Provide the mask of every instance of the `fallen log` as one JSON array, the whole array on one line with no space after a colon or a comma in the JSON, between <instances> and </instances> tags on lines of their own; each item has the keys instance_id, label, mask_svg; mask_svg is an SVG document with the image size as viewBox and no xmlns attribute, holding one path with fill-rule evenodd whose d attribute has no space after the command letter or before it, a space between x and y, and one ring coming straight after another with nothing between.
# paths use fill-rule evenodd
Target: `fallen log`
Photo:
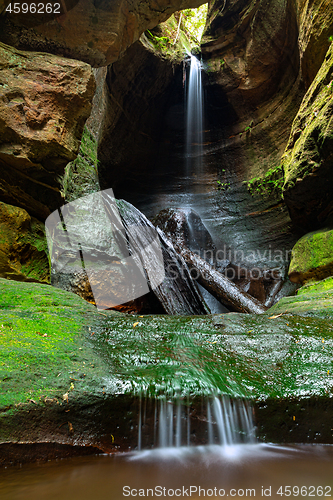
<instances>
[{"instance_id":1,"label":"fallen log","mask_svg":"<svg viewBox=\"0 0 333 500\"><path fill-rule=\"evenodd\" d=\"M188 249L178 247L178 250L186 262L191 271L192 277L194 279L218 300L229 309L236 312L262 314L268 309L256 299L240 289L236 284L231 281L198 255ZM196 275L192 274L195 269Z\"/></svg>"}]
</instances>

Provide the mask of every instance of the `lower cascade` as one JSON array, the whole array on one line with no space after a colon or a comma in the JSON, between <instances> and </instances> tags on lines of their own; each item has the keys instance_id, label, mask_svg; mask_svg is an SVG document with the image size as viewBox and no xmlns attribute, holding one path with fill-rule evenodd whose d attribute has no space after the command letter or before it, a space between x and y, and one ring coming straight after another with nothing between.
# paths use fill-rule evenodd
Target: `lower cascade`
<instances>
[{"instance_id":1,"label":"lower cascade","mask_svg":"<svg viewBox=\"0 0 333 500\"><path fill-rule=\"evenodd\" d=\"M164 398L152 400L141 398L140 403L138 423L138 451L149 448L165 448L198 445L208 445L231 446L241 444L253 444L257 442L255 432L255 428L252 416L252 408L245 400L233 399L227 396L214 396L202 400L200 404L193 408L189 401L178 398Z\"/></svg>"}]
</instances>

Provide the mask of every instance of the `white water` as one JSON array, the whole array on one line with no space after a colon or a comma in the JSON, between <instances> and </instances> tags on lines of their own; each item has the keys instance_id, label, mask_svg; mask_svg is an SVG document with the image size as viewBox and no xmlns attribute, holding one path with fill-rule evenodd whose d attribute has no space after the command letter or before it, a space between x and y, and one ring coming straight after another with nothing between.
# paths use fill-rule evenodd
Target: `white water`
<instances>
[{"instance_id":1,"label":"white water","mask_svg":"<svg viewBox=\"0 0 333 500\"><path fill-rule=\"evenodd\" d=\"M143 440L142 427L147 435L152 437L147 439L150 443L149 447L158 448L178 448L198 443L210 445L231 446L238 444L252 444L256 442L254 424L253 424L251 407L244 400L233 400L225 396L220 398L216 397L209 398L202 401L201 414L197 409L193 409L188 402L176 398L168 399L159 399L155 401L153 425L146 413L146 404L140 404L138 423L138 450L146 447L141 445ZM153 430L148 428L153 426Z\"/></svg>"},{"instance_id":2,"label":"white water","mask_svg":"<svg viewBox=\"0 0 333 500\"><path fill-rule=\"evenodd\" d=\"M202 175L203 151L203 94L202 89L201 64L197 58L191 54L190 71L187 88L186 132L186 148L187 170L187 176L190 177L193 175L198 178Z\"/></svg>"}]
</instances>

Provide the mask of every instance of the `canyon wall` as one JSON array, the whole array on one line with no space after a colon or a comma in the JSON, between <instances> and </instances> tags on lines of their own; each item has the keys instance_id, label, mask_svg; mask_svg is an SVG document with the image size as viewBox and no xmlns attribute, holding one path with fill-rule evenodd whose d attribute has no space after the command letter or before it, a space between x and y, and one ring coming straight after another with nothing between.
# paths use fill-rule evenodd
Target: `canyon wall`
<instances>
[{"instance_id":1,"label":"canyon wall","mask_svg":"<svg viewBox=\"0 0 333 500\"><path fill-rule=\"evenodd\" d=\"M275 259L263 256L266 249L283 252L283 266L288 260L288 252L299 235L327 224L332 214L331 174L330 89L332 63L329 48L332 41L333 7L329 1L281 0L218 0L210 2L206 28L201 47L204 70L205 125L204 172L186 171L184 150L185 92L188 71L180 60L157 50L144 35L138 40L143 31L168 18L174 10L200 5L200 1L146 2L95 2L80 0L65 3L60 15L23 15L6 13L2 1L0 20L1 61L0 72L0 170L0 202L26 210L29 216L41 221L64 200L62 178L66 166L78 153L84 124L89 115L95 86L91 65L109 67L97 70L98 87L89 128L98 140L99 174L101 187L114 187L116 196L127 198L151 217L163 208L191 205L197 210L219 244L229 249L242 247L246 256L242 259L262 266L274 264ZM261 254L250 258L254 250Z\"/></svg>"}]
</instances>

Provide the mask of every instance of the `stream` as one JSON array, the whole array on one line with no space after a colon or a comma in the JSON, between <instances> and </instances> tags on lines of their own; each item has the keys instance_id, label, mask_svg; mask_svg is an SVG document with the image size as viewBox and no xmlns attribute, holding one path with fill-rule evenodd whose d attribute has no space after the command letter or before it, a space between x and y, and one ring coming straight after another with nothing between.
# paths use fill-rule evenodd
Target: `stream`
<instances>
[{"instance_id":1,"label":"stream","mask_svg":"<svg viewBox=\"0 0 333 500\"><path fill-rule=\"evenodd\" d=\"M119 500L128 497L176 497L197 499L206 497L218 498L230 496L237 499L250 497L279 499L289 496L293 498L297 497L328 498L332 496L333 479L332 474L333 447L320 445L279 446L275 445L256 444L250 445L195 447L168 448L111 456L106 455L65 459L4 469L0 470L0 500L94 500L98 499Z\"/></svg>"}]
</instances>

